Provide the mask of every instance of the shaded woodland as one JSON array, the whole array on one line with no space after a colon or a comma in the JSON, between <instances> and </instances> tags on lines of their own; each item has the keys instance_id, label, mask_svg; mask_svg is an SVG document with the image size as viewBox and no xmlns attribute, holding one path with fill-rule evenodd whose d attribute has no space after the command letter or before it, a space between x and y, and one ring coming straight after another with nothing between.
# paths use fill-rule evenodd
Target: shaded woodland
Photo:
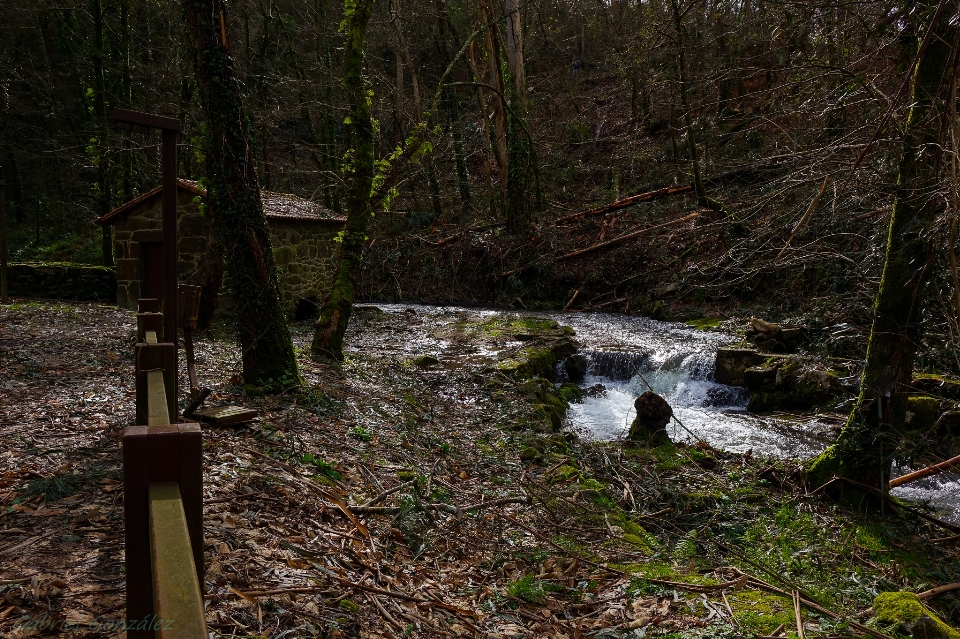
<instances>
[{"instance_id":1,"label":"shaded woodland","mask_svg":"<svg viewBox=\"0 0 960 639\"><path fill-rule=\"evenodd\" d=\"M769 304L777 315L815 313L827 325L866 325L880 270L910 95L911 71L932 7L892 2L831 3L751 2L529 3L515 5L377 2L372 5L364 62L381 183L357 291L359 297L563 306L579 290L574 307L670 315L731 303ZM158 140L132 140L104 121L113 106L163 112L183 119L180 176L204 180L205 131L180 3L91 1L2 6L3 101L0 119L2 177L7 180L13 224L12 258L106 261L93 218L157 183ZM257 174L262 188L295 193L342 211L348 188L348 101L341 81L343 8L336 2L237 2L223 5L222 28L239 82ZM947 179L937 185L938 212L929 233L937 238L927 335L937 344L952 344L956 334L955 189ZM557 265L551 258L695 211L706 204L694 225ZM690 184L692 192L557 226L556 219L638 193ZM932 365L957 369L956 357L931 343L921 356ZM953 125L944 130L946 176L954 173ZM422 136L425 152L403 157L412 134ZM519 61L511 37L523 41Z\"/></svg>"}]
</instances>

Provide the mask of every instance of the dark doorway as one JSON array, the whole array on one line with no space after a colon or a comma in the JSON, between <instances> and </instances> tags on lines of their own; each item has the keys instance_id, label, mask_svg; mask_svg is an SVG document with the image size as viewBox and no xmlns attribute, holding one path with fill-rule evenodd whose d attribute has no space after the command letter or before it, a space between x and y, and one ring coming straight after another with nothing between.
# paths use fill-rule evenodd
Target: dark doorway
<instances>
[{"instance_id":1,"label":"dark doorway","mask_svg":"<svg viewBox=\"0 0 960 639\"><path fill-rule=\"evenodd\" d=\"M319 308L316 297L312 297L308 298L301 298L298 302L295 312L295 321L299 321L318 318L319 314Z\"/></svg>"},{"instance_id":2,"label":"dark doorway","mask_svg":"<svg viewBox=\"0 0 960 639\"><path fill-rule=\"evenodd\" d=\"M163 296L163 259L162 242L140 242L140 252L142 263L142 283L141 298L154 298L162 300Z\"/></svg>"}]
</instances>

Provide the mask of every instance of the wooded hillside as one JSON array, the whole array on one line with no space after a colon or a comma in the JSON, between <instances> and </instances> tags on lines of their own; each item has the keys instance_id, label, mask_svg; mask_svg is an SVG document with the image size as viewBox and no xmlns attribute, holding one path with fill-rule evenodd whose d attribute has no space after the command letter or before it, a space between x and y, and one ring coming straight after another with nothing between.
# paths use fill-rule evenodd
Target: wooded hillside
<instances>
[{"instance_id":1,"label":"wooded hillside","mask_svg":"<svg viewBox=\"0 0 960 639\"><path fill-rule=\"evenodd\" d=\"M358 291L359 297L563 305L579 290L572 307L655 313L662 307L704 307L728 297L771 304L780 316L818 308L827 323L865 323L880 270L915 62L930 16L901 3L719 2L564 3L560 2L375 2L365 48L377 159L401 154L425 122L426 150L415 161L380 164L375 218ZM96 216L157 184L158 140L134 141L103 121L114 106L162 112L184 120L180 176L203 180L204 139L198 94L179 3L117 0L39 1L28 6L2 5L0 159L14 219L12 257L101 262ZM222 26L241 86L260 182L265 190L292 192L342 211L347 188L347 98L341 85L343 7L333 0L305 2L239 0L224 7ZM956 285L952 254L956 186L942 183L934 235L940 237L933 275L935 334L949 342L942 318L955 318ZM641 193L696 183L700 188L556 226L552 222ZM556 258L699 211L695 220L554 265ZM954 131L944 131L946 145L954 149ZM945 352L939 364L957 366Z\"/></svg>"}]
</instances>

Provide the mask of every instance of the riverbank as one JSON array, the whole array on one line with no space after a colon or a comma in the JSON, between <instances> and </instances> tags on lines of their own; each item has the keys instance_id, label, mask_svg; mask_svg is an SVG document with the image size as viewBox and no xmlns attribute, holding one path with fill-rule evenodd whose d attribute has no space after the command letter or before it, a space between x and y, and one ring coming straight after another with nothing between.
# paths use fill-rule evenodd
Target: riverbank
<instances>
[{"instance_id":1,"label":"riverbank","mask_svg":"<svg viewBox=\"0 0 960 639\"><path fill-rule=\"evenodd\" d=\"M204 428L206 580L210 628L216 636L425 637L665 637L770 635L781 626L797 631L793 592L800 592L799 614L807 636L863 635L885 630L862 614L880 591L920 591L958 580L960 553L952 534L905 509L896 514L852 512L804 491L797 463L691 445L640 449L556 432L539 385L528 382L540 368L517 372L548 340L579 339L554 323L493 313L359 308L347 337L347 358L342 366L318 366L304 358L310 333L309 323L292 325L306 385L273 398L248 394L238 382L239 356L224 325L198 341L200 383L215 390L211 402L256 407L261 418L245 427ZM30 302L2 308L0 322L4 395L0 409L2 537L3 571L0 575L0 633L10 636L41 615L76 621L123 618L119 433L132 416L132 314L96 304ZM927 602L956 626L960 600L949 592Z\"/></svg>"}]
</instances>

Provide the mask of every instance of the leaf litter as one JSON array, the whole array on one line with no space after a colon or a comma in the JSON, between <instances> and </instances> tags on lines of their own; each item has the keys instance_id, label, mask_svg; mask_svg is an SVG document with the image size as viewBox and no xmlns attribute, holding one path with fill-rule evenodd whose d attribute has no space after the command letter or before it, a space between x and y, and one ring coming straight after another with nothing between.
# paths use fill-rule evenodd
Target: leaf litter
<instances>
[{"instance_id":1,"label":"leaf litter","mask_svg":"<svg viewBox=\"0 0 960 639\"><path fill-rule=\"evenodd\" d=\"M808 636L884 634L855 620L879 590L922 588L958 572L956 546L927 544L944 531L901 513L894 522L855 515L802 494L794 465L699 448L628 449L617 443L590 443L537 427L537 409L521 385L499 373L494 364L524 346L508 331L482 329L489 314L460 311L387 313L361 306L351 324L346 362L335 367L300 358L305 385L278 396L258 396L239 386L240 361L226 323L199 337L196 350L201 384L214 390L208 405L226 403L256 408L261 418L241 427L203 428L205 596L210 631L220 637L654 637L769 635L802 624ZM29 302L0 308L0 636L38 635L26 622L44 617L76 624L65 636L107 636L108 621L124 618L120 433L132 422L134 317L129 312L96 303ZM311 325L300 322L291 326L299 353L308 351ZM955 599L940 599L944 616L957 615Z\"/></svg>"}]
</instances>

